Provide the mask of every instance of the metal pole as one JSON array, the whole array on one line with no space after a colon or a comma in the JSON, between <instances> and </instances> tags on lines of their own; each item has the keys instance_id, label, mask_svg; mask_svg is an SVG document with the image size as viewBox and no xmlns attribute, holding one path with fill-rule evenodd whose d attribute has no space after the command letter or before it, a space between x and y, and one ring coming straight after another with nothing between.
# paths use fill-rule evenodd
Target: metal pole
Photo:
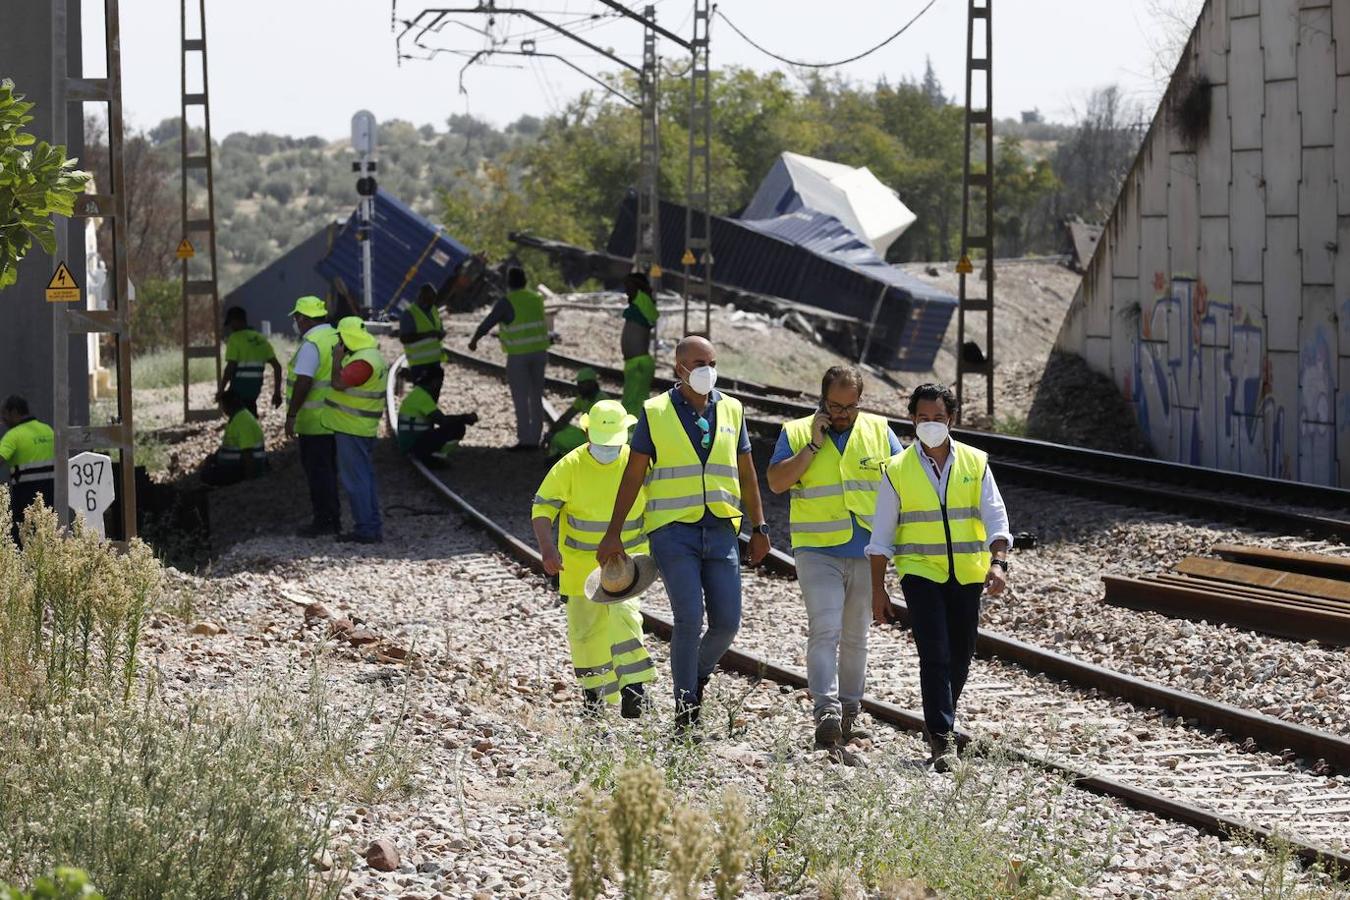
<instances>
[{"instance_id":1,"label":"metal pole","mask_svg":"<svg viewBox=\"0 0 1350 900\"><path fill-rule=\"evenodd\" d=\"M52 421L54 445L53 467L55 511L59 526L69 526L71 518L69 502L68 471L69 448L67 427L69 420L69 340L66 311L62 303L50 304L52 313L53 409ZM63 146L67 144L67 118L68 114L67 91L68 66L67 49L67 0L54 0L52 26L52 76L53 80L52 143ZM68 230L64 221L58 220L55 235L58 261L65 260L69 249Z\"/></svg>"},{"instance_id":2,"label":"metal pole","mask_svg":"<svg viewBox=\"0 0 1350 900\"><path fill-rule=\"evenodd\" d=\"M364 307L368 310L373 310L374 306L373 294L372 233L371 221L373 216L373 197L366 197L362 199L361 208L364 238L362 242L362 270ZM363 170L368 169L369 160L363 157L362 164Z\"/></svg>"},{"instance_id":3,"label":"metal pole","mask_svg":"<svg viewBox=\"0 0 1350 900\"><path fill-rule=\"evenodd\" d=\"M872 311L869 325L864 343L859 359L859 364L865 364L873 338L874 332L882 304L889 286L883 285L879 290Z\"/></svg>"}]
</instances>

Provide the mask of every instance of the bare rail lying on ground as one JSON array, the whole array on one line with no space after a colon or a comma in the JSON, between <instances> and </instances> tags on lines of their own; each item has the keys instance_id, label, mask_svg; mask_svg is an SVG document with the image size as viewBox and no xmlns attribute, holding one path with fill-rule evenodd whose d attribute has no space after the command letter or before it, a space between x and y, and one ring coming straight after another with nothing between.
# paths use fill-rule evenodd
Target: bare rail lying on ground
<instances>
[{"instance_id":1,"label":"bare rail lying on ground","mask_svg":"<svg viewBox=\"0 0 1350 900\"><path fill-rule=\"evenodd\" d=\"M1321 865L1331 872L1350 872L1350 855L1294 840L1262 827L1142 788L1090 773L1024 750L1008 749L1012 756L1025 762L1067 776L1076 787L1118 800L1133 808L1143 810L1224 838L1245 833L1265 841L1284 840L1304 863ZM541 556L528 545L470 504L418 460L409 459L423 477L471 522L486 532L508 554L538 574L544 574ZM722 657L721 666L750 678L763 678L798 688L807 687L804 672L778 665L755 654L732 649ZM861 705L880 722L911 732L923 731L922 716L894 704L866 696ZM674 627L669 619L643 610L645 630L668 640ZM1231 707L1235 724L1264 719L1266 729L1274 723L1317 735L1312 731ZM391 425L397 420L397 377L390 378L386 404ZM392 377L407 362L402 356L391 369ZM963 745L971 740L970 734L961 732L956 736ZM786 556L780 553L774 564L781 567Z\"/></svg>"}]
</instances>

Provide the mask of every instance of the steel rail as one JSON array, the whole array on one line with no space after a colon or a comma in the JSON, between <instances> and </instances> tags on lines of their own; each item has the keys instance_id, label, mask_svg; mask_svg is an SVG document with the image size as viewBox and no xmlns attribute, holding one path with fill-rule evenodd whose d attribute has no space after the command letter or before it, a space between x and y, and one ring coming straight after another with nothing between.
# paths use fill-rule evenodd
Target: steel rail
<instances>
[{"instance_id":1,"label":"steel rail","mask_svg":"<svg viewBox=\"0 0 1350 900\"><path fill-rule=\"evenodd\" d=\"M1223 838L1248 834L1264 841L1278 840L1287 844L1301 861L1335 872L1350 872L1350 855L1294 840L1264 827L1090 772L1025 750L1007 748L1012 757L1068 778L1075 787L1118 800L1132 808L1149 812ZM420 461L409 459L430 485L459 510L466 520L483 531L514 559L536 573L545 576L541 557L533 548L472 505ZM777 664L756 654L732 648L723 657L719 665L750 678L760 678L802 689L808 685L803 671ZM905 731L922 732L922 716L899 705L865 696L861 706L879 721ZM672 621L643 609L644 629L668 641L673 631ZM387 412L392 428L397 420L397 378L391 376L387 390ZM973 739L969 732L957 731L958 742L964 746ZM389 373L394 376L407 360L401 356Z\"/></svg>"}]
</instances>

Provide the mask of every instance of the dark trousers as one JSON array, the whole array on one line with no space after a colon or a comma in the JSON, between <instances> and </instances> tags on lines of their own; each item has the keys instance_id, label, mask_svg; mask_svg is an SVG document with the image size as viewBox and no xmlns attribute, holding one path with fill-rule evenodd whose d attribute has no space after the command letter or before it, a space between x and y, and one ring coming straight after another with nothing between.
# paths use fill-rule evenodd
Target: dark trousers
<instances>
[{"instance_id":1,"label":"dark trousers","mask_svg":"<svg viewBox=\"0 0 1350 900\"><path fill-rule=\"evenodd\" d=\"M25 511L40 496L47 508L51 509L54 505L54 483L50 480L11 484L10 493L12 522L11 537L17 545L20 541L20 528Z\"/></svg>"},{"instance_id":2,"label":"dark trousers","mask_svg":"<svg viewBox=\"0 0 1350 900\"><path fill-rule=\"evenodd\" d=\"M428 431L421 433L417 438L410 452L417 459L424 461L436 454L443 448L445 444L463 439L466 433L466 425L461 421L456 421L459 417L449 417L450 421L446 421L434 426Z\"/></svg>"},{"instance_id":3,"label":"dark trousers","mask_svg":"<svg viewBox=\"0 0 1350 900\"><path fill-rule=\"evenodd\" d=\"M306 475L313 512L313 526L335 532L340 531L340 514L336 442L333 434L321 435L298 435L300 460Z\"/></svg>"},{"instance_id":4,"label":"dark trousers","mask_svg":"<svg viewBox=\"0 0 1350 900\"><path fill-rule=\"evenodd\" d=\"M901 581L920 664L920 683L925 724L930 736L941 737L954 732L955 708L968 676L970 663L974 655L983 583L961 585L954 578L942 584L908 573Z\"/></svg>"}]
</instances>

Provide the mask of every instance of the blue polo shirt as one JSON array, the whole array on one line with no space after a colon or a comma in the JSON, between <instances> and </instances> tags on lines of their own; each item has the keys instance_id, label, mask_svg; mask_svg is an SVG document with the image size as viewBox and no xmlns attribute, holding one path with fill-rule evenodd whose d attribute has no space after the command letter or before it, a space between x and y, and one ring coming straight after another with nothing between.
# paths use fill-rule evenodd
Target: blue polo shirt
<instances>
[{"instance_id":1,"label":"blue polo shirt","mask_svg":"<svg viewBox=\"0 0 1350 900\"><path fill-rule=\"evenodd\" d=\"M706 465L711 451L711 440L707 448L702 447L703 430L697 425L700 415L676 387L669 390L675 409L693 449L702 463ZM650 456L655 463L658 453L652 438L645 407L638 415L638 421L630 443L632 450ZM715 436L717 432L717 405L723 397L715 388L709 395L707 405L702 416L707 421L709 428L707 433ZM737 454L751 453L750 439L743 419L738 439ZM718 517L705 509L704 517L698 524L704 527L725 524L727 520Z\"/></svg>"},{"instance_id":2,"label":"blue polo shirt","mask_svg":"<svg viewBox=\"0 0 1350 900\"><path fill-rule=\"evenodd\" d=\"M854 514L853 518L853 534L848 542L830 547L801 548L794 552L818 552L832 557L849 558L861 558L865 556L864 550L871 539L871 531ZM786 430L782 430L779 436L770 461L770 466L789 459L795 454L791 449ZM852 431L851 427L841 432L836 432L832 429L827 429L827 433L840 453L843 453ZM903 446L893 431L888 426L887 434L892 456L903 451Z\"/></svg>"}]
</instances>

